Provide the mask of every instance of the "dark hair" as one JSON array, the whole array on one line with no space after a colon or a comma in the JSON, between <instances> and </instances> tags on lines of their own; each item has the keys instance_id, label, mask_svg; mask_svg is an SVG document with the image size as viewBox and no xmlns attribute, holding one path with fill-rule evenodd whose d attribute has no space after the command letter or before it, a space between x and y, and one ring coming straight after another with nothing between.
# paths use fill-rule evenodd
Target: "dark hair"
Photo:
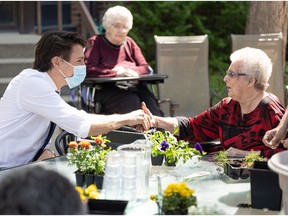
<instances>
[{"instance_id":1,"label":"dark hair","mask_svg":"<svg viewBox=\"0 0 288 216\"><path fill-rule=\"evenodd\" d=\"M78 193L68 179L57 173L56 171L45 169L39 166L34 166L29 168L22 168L22 170L15 172L15 171L8 174L1 180L0 189L0 214L14 214L53 215L66 214L64 215L77 214L87 214L87 207L82 202Z\"/></svg>"},{"instance_id":2,"label":"dark hair","mask_svg":"<svg viewBox=\"0 0 288 216\"><path fill-rule=\"evenodd\" d=\"M69 61L70 60L71 50L73 46L73 45L78 44L82 46L84 48L86 44L86 40L85 40L78 34L73 32L59 31L49 31L44 33L42 37L36 45L35 52L35 60L33 65L33 69L35 69L41 72L45 72L52 68L52 66L51 59L56 56L59 56L65 60Z\"/></svg>"}]
</instances>

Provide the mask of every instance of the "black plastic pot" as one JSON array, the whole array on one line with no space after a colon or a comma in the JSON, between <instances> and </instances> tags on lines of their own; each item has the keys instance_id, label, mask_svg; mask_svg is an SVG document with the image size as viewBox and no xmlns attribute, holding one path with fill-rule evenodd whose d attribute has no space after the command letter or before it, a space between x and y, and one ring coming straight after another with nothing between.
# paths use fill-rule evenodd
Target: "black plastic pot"
<instances>
[{"instance_id":1,"label":"black plastic pot","mask_svg":"<svg viewBox=\"0 0 288 216\"><path fill-rule=\"evenodd\" d=\"M278 174L269 169L269 168L266 161L260 162L255 162L253 168L250 169L251 196L251 204L253 208L261 209L266 208L270 210L279 211L281 210L282 198L282 192L279 185Z\"/></svg>"},{"instance_id":2,"label":"black plastic pot","mask_svg":"<svg viewBox=\"0 0 288 216\"><path fill-rule=\"evenodd\" d=\"M85 183L85 174L81 173L77 171L75 173L76 181L76 185L80 187L83 187Z\"/></svg>"},{"instance_id":3,"label":"black plastic pot","mask_svg":"<svg viewBox=\"0 0 288 216\"><path fill-rule=\"evenodd\" d=\"M243 179L247 179L249 176L249 172L248 168L242 168L241 165L242 161L238 160L233 160L231 161L230 161L224 165L224 173L227 175L231 178L236 180L240 178Z\"/></svg>"},{"instance_id":4,"label":"black plastic pot","mask_svg":"<svg viewBox=\"0 0 288 216\"><path fill-rule=\"evenodd\" d=\"M161 166L163 163L164 159L164 155L158 155L154 157L151 155L151 162L153 166Z\"/></svg>"},{"instance_id":5,"label":"black plastic pot","mask_svg":"<svg viewBox=\"0 0 288 216\"><path fill-rule=\"evenodd\" d=\"M109 200L93 199L89 199L88 201L88 205L89 213L91 214L110 215L123 215L125 211L128 201L120 200Z\"/></svg>"}]
</instances>

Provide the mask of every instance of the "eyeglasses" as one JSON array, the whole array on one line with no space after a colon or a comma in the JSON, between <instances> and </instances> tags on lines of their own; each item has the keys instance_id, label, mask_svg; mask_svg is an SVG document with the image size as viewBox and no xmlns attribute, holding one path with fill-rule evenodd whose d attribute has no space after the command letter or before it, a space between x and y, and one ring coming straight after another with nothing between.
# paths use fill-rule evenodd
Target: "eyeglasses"
<instances>
[{"instance_id":1,"label":"eyeglasses","mask_svg":"<svg viewBox=\"0 0 288 216\"><path fill-rule=\"evenodd\" d=\"M249 75L245 73L241 73L233 72L229 70L226 72L226 75L230 77L231 78L238 76L247 76Z\"/></svg>"},{"instance_id":2,"label":"eyeglasses","mask_svg":"<svg viewBox=\"0 0 288 216\"><path fill-rule=\"evenodd\" d=\"M116 23L110 23L115 29L120 30L129 31L130 30L129 27L122 25L118 23L114 24Z\"/></svg>"}]
</instances>

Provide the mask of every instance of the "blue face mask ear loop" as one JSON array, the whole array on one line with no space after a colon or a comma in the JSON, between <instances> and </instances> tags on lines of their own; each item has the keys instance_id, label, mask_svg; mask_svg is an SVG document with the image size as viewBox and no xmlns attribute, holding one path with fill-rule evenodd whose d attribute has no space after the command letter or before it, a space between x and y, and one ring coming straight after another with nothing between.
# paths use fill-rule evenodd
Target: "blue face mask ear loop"
<instances>
[{"instance_id":1,"label":"blue face mask ear loop","mask_svg":"<svg viewBox=\"0 0 288 216\"><path fill-rule=\"evenodd\" d=\"M64 73L59 69L57 69L62 75L64 78L67 78L66 74L65 76Z\"/></svg>"}]
</instances>

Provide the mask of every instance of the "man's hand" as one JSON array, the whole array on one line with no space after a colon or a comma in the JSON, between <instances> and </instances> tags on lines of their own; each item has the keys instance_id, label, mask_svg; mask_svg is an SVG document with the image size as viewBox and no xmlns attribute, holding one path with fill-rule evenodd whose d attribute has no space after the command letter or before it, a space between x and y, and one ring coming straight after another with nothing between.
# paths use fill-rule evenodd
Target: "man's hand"
<instances>
[{"instance_id":1,"label":"man's hand","mask_svg":"<svg viewBox=\"0 0 288 216\"><path fill-rule=\"evenodd\" d=\"M263 143L268 147L273 148L271 149L275 149L280 145L278 144L283 143L285 147L288 146L288 142L287 139L285 142L284 138L285 139L287 131L282 127L277 127L273 129L266 132L262 140ZM286 142L286 141L287 141L287 145Z\"/></svg>"},{"instance_id":2,"label":"man's hand","mask_svg":"<svg viewBox=\"0 0 288 216\"><path fill-rule=\"evenodd\" d=\"M137 110L126 114L127 115L129 115L129 118L130 120L128 125L131 126L133 126L138 125L137 128L138 129L140 129L139 124L140 126L141 124L144 130L149 130L152 126L152 120L150 116L143 112L145 111L141 110Z\"/></svg>"}]
</instances>

